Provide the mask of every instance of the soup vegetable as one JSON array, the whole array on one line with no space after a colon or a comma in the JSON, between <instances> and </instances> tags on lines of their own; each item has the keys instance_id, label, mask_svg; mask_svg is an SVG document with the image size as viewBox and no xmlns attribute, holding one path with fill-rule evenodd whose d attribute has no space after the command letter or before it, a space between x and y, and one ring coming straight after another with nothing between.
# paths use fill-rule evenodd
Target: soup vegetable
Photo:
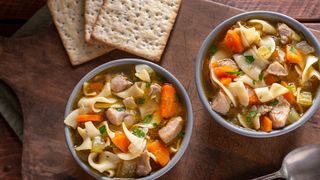
<instances>
[{"instance_id":1,"label":"soup vegetable","mask_svg":"<svg viewBox=\"0 0 320 180\"><path fill-rule=\"evenodd\" d=\"M208 57L203 66L203 82L206 93L213 110L219 113L227 120L237 125L253 130L269 132L275 129L279 129L284 127L299 120L302 115L306 112L311 105L316 94L320 77L319 72L318 58L315 52L315 48L306 41L302 35L295 31L286 24L281 22L269 22L259 19L253 19L246 21L239 21L226 31L223 37L217 41L209 48Z\"/></svg>"},{"instance_id":2,"label":"soup vegetable","mask_svg":"<svg viewBox=\"0 0 320 180\"><path fill-rule=\"evenodd\" d=\"M79 157L85 162L94 170L108 177L140 177L145 176L167 165L170 160L179 149L184 133L185 108L179 97L174 86L167 81L150 67L143 64L137 65L124 65L109 69L102 73L97 75L89 81L84 83L82 90L74 105L74 110L65 118L64 123L71 128L73 137L74 147Z\"/></svg>"}]
</instances>

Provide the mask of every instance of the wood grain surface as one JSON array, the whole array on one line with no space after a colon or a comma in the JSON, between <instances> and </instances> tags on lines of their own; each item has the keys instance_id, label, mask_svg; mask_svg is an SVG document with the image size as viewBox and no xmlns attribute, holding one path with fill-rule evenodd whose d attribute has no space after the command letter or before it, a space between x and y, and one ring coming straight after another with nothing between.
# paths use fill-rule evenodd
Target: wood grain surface
<instances>
[{"instance_id":1,"label":"wood grain surface","mask_svg":"<svg viewBox=\"0 0 320 180\"><path fill-rule=\"evenodd\" d=\"M1 144L0 149L0 179L10 179L14 180L16 179L20 179L21 173L21 161L22 145L18 138L16 137L14 133L6 123L4 119L3 119L0 114L0 130L1 134L0 143Z\"/></svg>"},{"instance_id":2,"label":"wood grain surface","mask_svg":"<svg viewBox=\"0 0 320 180\"><path fill-rule=\"evenodd\" d=\"M224 7L205 1L184 0L175 27L164 55L161 64L176 76L185 86L193 103L194 115L194 125L192 138L189 146L185 154L179 162L163 179L247 179L277 170L280 166L282 158L290 151L297 147L308 144L319 143L318 139L320 134L319 112L305 125L286 135L279 137L267 139L256 139L243 137L227 130L215 122L203 108L197 96L193 77L195 58L199 48L206 35L221 21L239 12L239 10ZM63 114L67 99L72 89L78 80L91 69L105 62L115 59L135 56L119 51L115 51L96 60L77 67L71 67L58 35L53 25L46 31L31 37L11 40L0 38L0 78L4 80L15 89L22 103L25 122L23 159L22 163L24 179L85 179L89 178L73 161L66 148L63 131ZM19 152L22 146L15 140L1 121L0 130L9 138L0 141L0 158L4 163L0 163L0 179L19 179L18 167L15 162L19 161ZM318 27L318 24L311 24L312 27ZM314 33L320 38L319 31Z\"/></svg>"},{"instance_id":3,"label":"wood grain surface","mask_svg":"<svg viewBox=\"0 0 320 180\"><path fill-rule=\"evenodd\" d=\"M274 11L286 14L297 19L301 21L308 22L319 22L320 20L320 11L318 11L318 7L320 6L320 1L318 0L310 0L306 1L298 0L255 0L257 1L251 0L210 0L216 2L217 2L234 7L242 9L249 11L260 10L267 10Z\"/></svg>"}]
</instances>

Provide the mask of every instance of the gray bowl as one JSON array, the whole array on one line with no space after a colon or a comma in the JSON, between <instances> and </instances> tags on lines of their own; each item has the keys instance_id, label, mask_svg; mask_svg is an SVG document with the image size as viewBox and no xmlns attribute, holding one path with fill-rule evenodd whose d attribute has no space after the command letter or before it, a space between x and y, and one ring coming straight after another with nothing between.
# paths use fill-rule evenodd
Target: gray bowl
<instances>
[{"instance_id":1,"label":"gray bowl","mask_svg":"<svg viewBox=\"0 0 320 180\"><path fill-rule=\"evenodd\" d=\"M185 131L185 135L182 142L181 146L179 150L169 162L166 166L148 176L139 179L147 180L158 178L163 175L171 169L177 163L184 153L189 143L192 132L193 123L193 119L192 106L188 95L185 89L181 83L169 72L160 66L150 62L144 60L136 59L120 59L118 60L112 61L101 65L91 71L84 76L77 84L73 90L67 103L65 114L65 118L72 110L72 106L76 97L81 90L83 83L94 77L96 75L106 69L120 65L131 64L144 64L148 65L164 77L176 87L181 99L185 105L187 113L187 117ZM64 130L67 144L68 148L76 162L80 165L80 167L84 170L89 174L97 179L105 180L108 179L119 179L117 178L112 178L104 177L97 172L92 170L89 166L80 159L75 151L73 141L72 143L70 128L65 125Z\"/></svg>"},{"instance_id":2,"label":"gray bowl","mask_svg":"<svg viewBox=\"0 0 320 180\"><path fill-rule=\"evenodd\" d=\"M318 108L320 101L320 97L319 95L320 89L318 89L316 98L314 99L313 104L301 118L296 122L283 128L284 129L274 130L271 133L259 132L253 130L249 130L235 125L227 121L221 116L219 114L212 110L205 94L202 82L202 70L203 62L206 56L207 51L210 46L217 38L221 38L226 31L235 23L240 20L246 20L250 19L255 18L273 21L277 22L283 22L293 28L296 32L300 32L304 35L306 39L311 45L315 47L317 56L320 54L320 46L315 36L303 25L299 22L292 18L283 14L278 13L269 11L255 11L251 12L248 12L237 15L226 20L220 24L207 36L200 49L197 56L196 67L196 73L195 78L198 94L203 104L214 120L226 128L232 131L242 135L251 137L260 138L272 137L282 135L287 133L299 127L311 118Z\"/></svg>"}]
</instances>

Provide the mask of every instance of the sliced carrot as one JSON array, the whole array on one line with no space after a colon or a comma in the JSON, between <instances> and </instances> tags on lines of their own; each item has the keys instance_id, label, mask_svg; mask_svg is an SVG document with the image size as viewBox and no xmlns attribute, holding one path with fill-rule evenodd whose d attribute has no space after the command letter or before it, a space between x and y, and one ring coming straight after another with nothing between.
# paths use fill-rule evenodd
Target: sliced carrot
<instances>
[{"instance_id":1,"label":"sliced carrot","mask_svg":"<svg viewBox=\"0 0 320 180\"><path fill-rule=\"evenodd\" d=\"M245 84L249 97L249 104L251 105L258 104L260 102L255 92L250 86L246 85Z\"/></svg>"},{"instance_id":2,"label":"sliced carrot","mask_svg":"<svg viewBox=\"0 0 320 180\"><path fill-rule=\"evenodd\" d=\"M285 81L281 81L281 85L285 87L289 86L288 85Z\"/></svg>"},{"instance_id":3,"label":"sliced carrot","mask_svg":"<svg viewBox=\"0 0 320 180\"><path fill-rule=\"evenodd\" d=\"M102 121L102 116L98 114L86 114L82 115L78 115L76 119L78 121L76 122L83 123L81 122L95 121L97 122Z\"/></svg>"},{"instance_id":4,"label":"sliced carrot","mask_svg":"<svg viewBox=\"0 0 320 180\"><path fill-rule=\"evenodd\" d=\"M266 116L262 116L261 119L261 130L267 132L273 131L272 130L272 122L269 117Z\"/></svg>"},{"instance_id":5,"label":"sliced carrot","mask_svg":"<svg viewBox=\"0 0 320 180\"><path fill-rule=\"evenodd\" d=\"M232 81L233 80L229 77L222 77L221 79L220 77L220 81L224 86L228 86Z\"/></svg>"},{"instance_id":6,"label":"sliced carrot","mask_svg":"<svg viewBox=\"0 0 320 180\"><path fill-rule=\"evenodd\" d=\"M276 82L278 81L276 80L278 80L276 76L270 74L266 74L268 75L264 76L264 80L267 85L270 85Z\"/></svg>"},{"instance_id":7,"label":"sliced carrot","mask_svg":"<svg viewBox=\"0 0 320 180\"><path fill-rule=\"evenodd\" d=\"M292 91L289 89L289 92L285 93L283 96L290 104L294 104L296 101L295 97ZM286 82L282 81L281 80L281 85L285 87L288 87L288 84Z\"/></svg>"},{"instance_id":8,"label":"sliced carrot","mask_svg":"<svg viewBox=\"0 0 320 180\"><path fill-rule=\"evenodd\" d=\"M164 144L157 140L147 145L147 150L153 154L156 158L158 163L163 167L169 162L170 158L170 154L168 149Z\"/></svg>"},{"instance_id":9,"label":"sliced carrot","mask_svg":"<svg viewBox=\"0 0 320 180\"><path fill-rule=\"evenodd\" d=\"M283 96L290 104L294 104L296 101L295 97L291 91L289 91L289 92L283 95Z\"/></svg>"},{"instance_id":10,"label":"sliced carrot","mask_svg":"<svg viewBox=\"0 0 320 180\"><path fill-rule=\"evenodd\" d=\"M228 30L224 39L224 43L227 47L231 49L232 52L236 53L240 53L244 51L244 46L243 46L241 38L236 31L230 30Z\"/></svg>"},{"instance_id":11,"label":"sliced carrot","mask_svg":"<svg viewBox=\"0 0 320 180\"><path fill-rule=\"evenodd\" d=\"M229 66L218 66L220 67L215 67L214 70L215 73L218 78L227 77L233 78L232 79L237 77L237 75L233 73L237 72L238 71L233 68Z\"/></svg>"},{"instance_id":12,"label":"sliced carrot","mask_svg":"<svg viewBox=\"0 0 320 180\"><path fill-rule=\"evenodd\" d=\"M93 90L91 91L96 91L97 92L101 91L101 90L103 87L103 83L99 82L91 82L93 83L89 83L89 89Z\"/></svg>"},{"instance_id":13,"label":"sliced carrot","mask_svg":"<svg viewBox=\"0 0 320 180\"><path fill-rule=\"evenodd\" d=\"M118 148L123 152L126 152L124 153L128 152L128 147L130 144L130 142L124 133L120 132L116 132L115 135L115 137L110 140L115 144L115 146Z\"/></svg>"},{"instance_id":14,"label":"sliced carrot","mask_svg":"<svg viewBox=\"0 0 320 180\"><path fill-rule=\"evenodd\" d=\"M160 115L164 118L169 118L175 115L176 111L176 95L175 97L176 92L175 88L170 84L164 84L161 91L160 106Z\"/></svg>"},{"instance_id":15,"label":"sliced carrot","mask_svg":"<svg viewBox=\"0 0 320 180\"><path fill-rule=\"evenodd\" d=\"M295 47L288 45L286 47L286 56L285 56L287 60L288 61L292 63L298 63L298 64L302 62L302 57L300 52Z\"/></svg>"}]
</instances>

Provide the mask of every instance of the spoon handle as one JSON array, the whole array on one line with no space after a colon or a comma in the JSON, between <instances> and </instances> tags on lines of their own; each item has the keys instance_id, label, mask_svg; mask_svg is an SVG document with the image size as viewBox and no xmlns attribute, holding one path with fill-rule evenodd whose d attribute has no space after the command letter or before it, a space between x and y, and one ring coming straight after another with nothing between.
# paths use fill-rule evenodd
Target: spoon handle
<instances>
[{"instance_id":1,"label":"spoon handle","mask_svg":"<svg viewBox=\"0 0 320 180\"><path fill-rule=\"evenodd\" d=\"M252 179L253 180L270 180L278 178L282 178L283 177L280 171L276 171L276 172L266 175L256 178Z\"/></svg>"}]
</instances>

